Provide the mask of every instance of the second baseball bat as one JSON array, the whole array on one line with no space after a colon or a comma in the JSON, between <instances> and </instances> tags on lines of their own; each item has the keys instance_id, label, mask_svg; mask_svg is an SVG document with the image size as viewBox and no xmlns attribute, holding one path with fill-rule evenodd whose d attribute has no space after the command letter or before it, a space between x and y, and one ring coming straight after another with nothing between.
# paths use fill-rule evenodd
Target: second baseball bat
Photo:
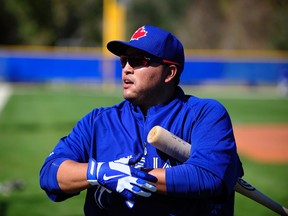
<instances>
[{"instance_id":1,"label":"second baseball bat","mask_svg":"<svg viewBox=\"0 0 288 216\"><path fill-rule=\"evenodd\" d=\"M150 131L147 138L147 141L161 151L174 158L181 162L185 161L189 158L190 154L191 144L185 141L173 134L167 130L159 126L154 126ZM284 216L288 216L288 209L284 207L264 194L259 191L254 187L244 180L240 178L238 178L237 182L234 188L235 191L259 203L277 213Z\"/></svg>"}]
</instances>

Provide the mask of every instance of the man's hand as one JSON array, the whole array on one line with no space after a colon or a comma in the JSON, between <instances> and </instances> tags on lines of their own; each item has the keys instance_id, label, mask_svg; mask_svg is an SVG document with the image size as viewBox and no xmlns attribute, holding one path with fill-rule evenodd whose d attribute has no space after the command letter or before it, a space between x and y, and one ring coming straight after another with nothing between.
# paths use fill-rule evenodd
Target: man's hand
<instances>
[{"instance_id":1,"label":"man's hand","mask_svg":"<svg viewBox=\"0 0 288 216\"><path fill-rule=\"evenodd\" d=\"M87 178L88 182L92 185L101 185L110 190L118 192L128 200L133 200L137 196L148 197L152 195L150 194L158 189L154 185L147 182L147 181L157 183L157 178L145 172L135 168L129 166L130 162L129 159L126 161L99 162L96 162L94 159L90 158L88 165L87 174Z\"/></svg>"}]
</instances>

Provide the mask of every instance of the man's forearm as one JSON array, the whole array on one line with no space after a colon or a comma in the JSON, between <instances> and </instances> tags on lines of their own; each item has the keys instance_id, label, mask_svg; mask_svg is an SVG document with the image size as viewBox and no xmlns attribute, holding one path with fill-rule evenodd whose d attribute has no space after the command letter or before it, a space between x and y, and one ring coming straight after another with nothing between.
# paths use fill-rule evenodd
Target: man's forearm
<instances>
[{"instance_id":1,"label":"man's forearm","mask_svg":"<svg viewBox=\"0 0 288 216\"><path fill-rule=\"evenodd\" d=\"M89 187L90 185L87 180L86 174L87 172L88 163L79 163L71 160L67 160L60 164L57 174L57 180L60 188L63 192L71 194L79 192Z\"/></svg>"},{"instance_id":2,"label":"man's forearm","mask_svg":"<svg viewBox=\"0 0 288 216\"><path fill-rule=\"evenodd\" d=\"M71 194L79 192L89 187L90 185L87 180L86 176L87 172L88 163L79 163L71 160L67 160L60 164L57 174L57 180L60 188L63 192ZM154 169L150 171L149 170L149 174L154 175L158 179L157 183L153 183L157 188L157 192L166 194L166 185L165 174L166 170L165 169L157 168L159 169Z\"/></svg>"},{"instance_id":3,"label":"man's forearm","mask_svg":"<svg viewBox=\"0 0 288 216\"><path fill-rule=\"evenodd\" d=\"M154 176L158 179L157 183L153 183L157 188L157 192L159 193L166 194L166 178L165 180L166 173L166 169L162 168L155 168L157 169L153 169L148 173Z\"/></svg>"}]
</instances>

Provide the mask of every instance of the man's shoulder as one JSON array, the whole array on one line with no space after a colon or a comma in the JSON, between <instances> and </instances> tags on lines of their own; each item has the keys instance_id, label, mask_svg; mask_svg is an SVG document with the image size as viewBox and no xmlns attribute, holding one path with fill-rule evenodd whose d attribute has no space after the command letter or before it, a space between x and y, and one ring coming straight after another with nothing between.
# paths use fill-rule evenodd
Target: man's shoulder
<instances>
[{"instance_id":1,"label":"man's shoulder","mask_svg":"<svg viewBox=\"0 0 288 216\"><path fill-rule=\"evenodd\" d=\"M114 104L110 106L105 106L94 108L91 112L91 113L95 113L100 114L106 112L116 111L119 110L128 109L130 105L129 105L130 103L128 101L124 100L118 103L119 104Z\"/></svg>"},{"instance_id":2,"label":"man's shoulder","mask_svg":"<svg viewBox=\"0 0 288 216\"><path fill-rule=\"evenodd\" d=\"M209 107L223 107L223 104L217 100L212 98L203 98L193 95L185 95L187 105L198 107L204 107L202 106Z\"/></svg>"},{"instance_id":3,"label":"man's shoulder","mask_svg":"<svg viewBox=\"0 0 288 216\"><path fill-rule=\"evenodd\" d=\"M118 113L123 111L125 109L129 109L129 103L125 100L121 102L120 103L109 106L96 107L91 110L84 116L83 115L83 119L95 119L104 115L110 115L114 113Z\"/></svg>"},{"instance_id":4,"label":"man's shoulder","mask_svg":"<svg viewBox=\"0 0 288 216\"><path fill-rule=\"evenodd\" d=\"M182 88L178 87L177 92L177 96L181 101L190 105L200 106L207 105L217 106L222 105L218 100L212 98L208 98L200 97L196 95L192 95L194 94L184 92Z\"/></svg>"}]
</instances>

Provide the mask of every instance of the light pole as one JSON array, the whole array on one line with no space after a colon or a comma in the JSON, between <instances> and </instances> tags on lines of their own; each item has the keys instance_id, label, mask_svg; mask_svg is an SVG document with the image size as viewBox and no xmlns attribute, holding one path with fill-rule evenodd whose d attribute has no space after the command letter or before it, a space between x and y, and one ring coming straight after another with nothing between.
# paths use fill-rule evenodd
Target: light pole
<instances>
[{"instance_id":1,"label":"light pole","mask_svg":"<svg viewBox=\"0 0 288 216\"><path fill-rule=\"evenodd\" d=\"M103 33L102 49L103 59L102 63L103 85L105 90L110 89L114 89L113 86L115 86L115 66L113 63L112 54L107 50L106 46L109 41L114 40L125 40L126 22L126 8L127 0L118 1L116 0L103 0Z\"/></svg>"}]
</instances>

